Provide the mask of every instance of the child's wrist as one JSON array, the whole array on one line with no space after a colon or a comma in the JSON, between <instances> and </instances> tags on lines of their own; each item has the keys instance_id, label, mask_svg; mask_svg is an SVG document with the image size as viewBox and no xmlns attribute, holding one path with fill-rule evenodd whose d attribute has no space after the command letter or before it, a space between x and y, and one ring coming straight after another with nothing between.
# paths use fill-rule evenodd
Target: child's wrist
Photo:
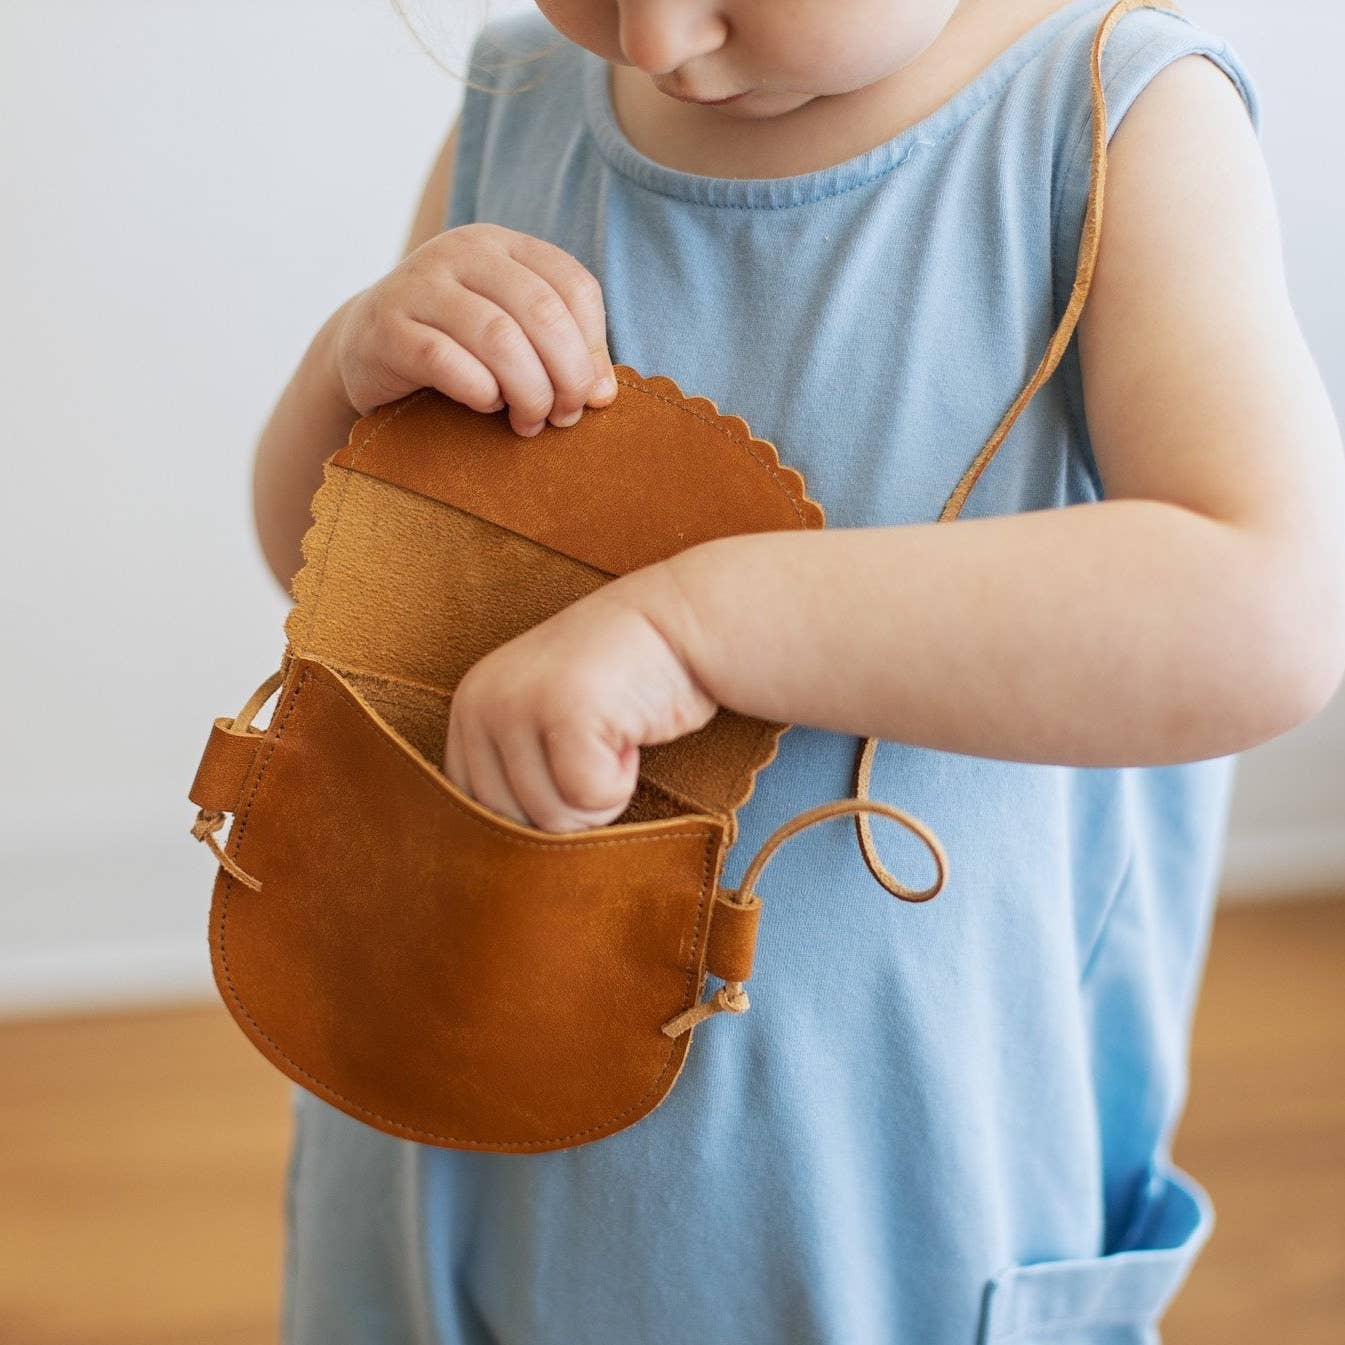
<instances>
[{"instance_id":1,"label":"child's wrist","mask_svg":"<svg viewBox=\"0 0 1345 1345\"><path fill-rule=\"evenodd\" d=\"M630 573L615 582L628 588L630 597L660 634L684 668L711 696L716 693L707 678L712 674L710 653L715 635L704 623L705 604L700 585L708 571L702 552L714 543L702 543L668 559Z\"/></svg>"},{"instance_id":2,"label":"child's wrist","mask_svg":"<svg viewBox=\"0 0 1345 1345\"><path fill-rule=\"evenodd\" d=\"M341 343L348 311L361 294L357 293L344 301L325 321L311 343L306 361L314 392L324 409L330 409L332 414L346 416L352 423L360 417L360 412L351 400L341 369Z\"/></svg>"}]
</instances>

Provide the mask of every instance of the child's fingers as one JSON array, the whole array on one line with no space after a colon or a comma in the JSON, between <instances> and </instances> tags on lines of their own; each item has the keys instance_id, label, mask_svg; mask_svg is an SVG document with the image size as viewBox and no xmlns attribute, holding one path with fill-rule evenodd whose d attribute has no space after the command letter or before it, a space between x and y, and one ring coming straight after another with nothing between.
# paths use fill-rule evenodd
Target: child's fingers
<instances>
[{"instance_id":1,"label":"child's fingers","mask_svg":"<svg viewBox=\"0 0 1345 1345\"><path fill-rule=\"evenodd\" d=\"M577 418L594 381L593 361L575 317L566 302L543 277L511 256L472 253L460 259L455 273L460 284L498 307L508 318L495 315L483 324L476 309L466 311L454 301L459 291L447 298L444 328L492 369L503 386L515 428L522 431L550 416L561 423ZM520 364L521 344L528 345L542 372L526 380L526 404L518 405L509 394L509 368ZM466 326L465 338L459 327Z\"/></svg>"},{"instance_id":2,"label":"child's fingers","mask_svg":"<svg viewBox=\"0 0 1345 1345\"><path fill-rule=\"evenodd\" d=\"M409 323L407 339L413 350L411 365L407 372L418 380L417 386L431 387L457 402L482 412L498 410L503 397L500 385L493 373L470 351L438 329L414 320Z\"/></svg>"},{"instance_id":3,"label":"child's fingers","mask_svg":"<svg viewBox=\"0 0 1345 1345\"><path fill-rule=\"evenodd\" d=\"M477 728L466 725L461 727L458 740L461 748L461 759L470 783L467 790L472 798L497 814L524 825L534 825L516 799L510 786L497 750L489 735Z\"/></svg>"},{"instance_id":4,"label":"child's fingers","mask_svg":"<svg viewBox=\"0 0 1345 1345\"><path fill-rule=\"evenodd\" d=\"M461 741L460 717L456 711L456 706L451 706L444 753L443 770L448 779L463 792L471 796L470 779L465 756Z\"/></svg>"},{"instance_id":5,"label":"child's fingers","mask_svg":"<svg viewBox=\"0 0 1345 1345\"><path fill-rule=\"evenodd\" d=\"M456 283L439 292L431 308L412 310L417 326L430 326L464 349L489 371L499 386L499 395L508 405L511 425L517 432L535 434L545 421L554 401L551 375L529 336L506 305L519 302L516 288L477 276L475 284ZM523 273L525 269L510 260L508 270ZM420 350L419 356L434 353Z\"/></svg>"},{"instance_id":6,"label":"child's fingers","mask_svg":"<svg viewBox=\"0 0 1345 1345\"><path fill-rule=\"evenodd\" d=\"M616 818L628 805L635 789L639 766L639 748L632 748L618 756L611 746L603 742L591 731L575 723L563 723L547 731L544 744L555 786L576 817L588 819L586 826L604 825Z\"/></svg>"},{"instance_id":7,"label":"child's fingers","mask_svg":"<svg viewBox=\"0 0 1345 1345\"><path fill-rule=\"evenodd\" d=\"M545 831L561 832L579 829L592 824L578 818L557 793L547 755L541 740L531 727L521 727L498 742L498 757L513 796L534 827Z\"/></svg>"},{"instance_id":8,"label":"child's fingers","mask_svg":"<svg viewBox=\"0 0 1345 1345\"><path fill-rule=\"evenodd\" d=\"M551 756L543 739L531 726L521 724L494 742L494 760L501 768L508 793L533 827L550 832L563 833L605 825L619 815L629 801L633 783L624 788L605 752L600 752L593 758L607 782L588 780L573 797L557 785ZM566 767L567 778L575 773L572 760ZM599 806L584 806L582 800L600 801Z\"/></svg>"},{"instance_id":9,"label":"child's fingers","mask_svg":"<svg viewBox=\"0 0 1345 1345\"><path fill-rule=\"evenodd\" d=\"M523 233L510 247L511 254L540 274L566 302L579 328L593 364L595 379L585 395L590 405L607 405L617 393L607 338L605 303L599 281L576 257L548 241ZM578 410L584 402L581 398L570 410ZM603 387L608 379L611 387Z\"/></svg>"}]
</instances>

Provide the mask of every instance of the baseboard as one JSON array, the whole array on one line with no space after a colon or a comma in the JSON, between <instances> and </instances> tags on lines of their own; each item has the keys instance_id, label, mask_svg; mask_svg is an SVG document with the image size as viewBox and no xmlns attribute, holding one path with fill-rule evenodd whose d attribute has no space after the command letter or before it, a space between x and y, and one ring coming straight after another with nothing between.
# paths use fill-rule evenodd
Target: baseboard
<instances>
[{"instance_id":1,"label":"baseboard","mask_svg":"<svg viewBox=\"0 0 1345 1345\"><path fill-rule=\"evenodd\" d=\"M149 1005L214 996L207 933L209 899L216 869L212 855L190 838L183 826L181 838L156 833L118 846L44 848L0 855L0 1016L91 1011L114 1006Z\"/></svg>"},{"instance_id":2,"label":"baseboard","mask_svg":"<svg viewBox=\"0 0 1345 1345\"><path fill-rule=\"evenodd\" d=\"M1229 902L1294 899L1319 896L1345 896L1345 819L1335 824L1325 823L1260 828L1229 836L1220 886L1222 900Z\"/></svg>"},{"instance_id":3,"label":"baseboard","mask_svg":"<svg viewBox=\"0 0 1345 1345\"><path fill-rule=\"evenodd\" d=\"M137 846L119 855L102 850L45 852L3 857L0 877L0 1016L11 1017L215 999L206 930L215 866L207 851L184 841ZM1345 827L1297 826L1239 834L1229 839L1220 886L1222 901L1237 903L1345 892Z\"/></svg>"},{"instance_id":4,"label":"baseboard","mask_svg":"<svg viewBox=\"0 0 1345 1345\"><path fill-rule=\"evenodd\" d=\"M0 1016L95 1011L113 1007L156 1006L166 1003L213 999L216 995L205 940L168 939L132 944L81 947L62 949L30 949L18 954L0 954Z\"/></svg>"}]
</instances>

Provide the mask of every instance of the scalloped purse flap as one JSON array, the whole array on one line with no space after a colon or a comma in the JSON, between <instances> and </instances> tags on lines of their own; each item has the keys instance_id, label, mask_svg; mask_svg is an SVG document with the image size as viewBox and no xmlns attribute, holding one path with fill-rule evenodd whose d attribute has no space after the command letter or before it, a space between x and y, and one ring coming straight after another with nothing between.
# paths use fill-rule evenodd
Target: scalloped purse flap
<instances>
[{"instance_id":1,"label":"scalloped purse flap","mask_svg":"<svg viewBox=\"0 0 1345 1345\"><path fill-rule=\"evenodd\" d=\"M326 461L293 590L295 605L286 619L287 655L314 658L339 670L420 753L441 769L451 696L459 680L479 658L614 578L718 536L825 526L824 509L807 495L801 474L780 463L776 449L704 397L686 397L674 381L617 364L618 397L607 407L587 410L571 428L549 426L526 440L513 433L505 411L486 416L426 388L380 408L354 425L347 444ZM756 774L772 759L787 726L721 709L700 731L642 750L638 789L616 824L699 812L728 817L750 796Z\"/></svg>"}]
</instances>

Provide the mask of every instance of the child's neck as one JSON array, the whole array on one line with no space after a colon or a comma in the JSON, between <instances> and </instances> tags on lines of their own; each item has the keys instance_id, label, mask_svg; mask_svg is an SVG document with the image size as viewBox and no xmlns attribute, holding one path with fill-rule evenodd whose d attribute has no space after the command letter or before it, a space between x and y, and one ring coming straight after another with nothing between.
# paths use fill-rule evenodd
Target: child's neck
<instances>
[{"instance_id":1,"label":"child's neck","mask_svg":"<svg viewBox=\"0 0 1345 1345\"><path fill-rule=\"evenodd\" d=\"M616 118L629 141L644 155L678 171L729 178L780 177L815 171L863 153L931 114L1030 29L1074 0L964 0L943 31L916 60L882 80L848 93L815 98L791 112L753 120L720 109L684 104L661 93L644 72L628 65L609 65L609 86Z\"/></svg>"}]
</instances>

